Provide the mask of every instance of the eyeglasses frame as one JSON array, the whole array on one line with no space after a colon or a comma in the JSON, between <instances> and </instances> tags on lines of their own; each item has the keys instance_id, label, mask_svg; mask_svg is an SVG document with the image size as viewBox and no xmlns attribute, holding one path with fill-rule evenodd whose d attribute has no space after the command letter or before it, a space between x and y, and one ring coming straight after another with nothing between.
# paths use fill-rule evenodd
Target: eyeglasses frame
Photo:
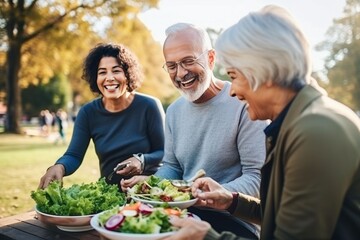
<instances>
[{"instance_id":1,"label":"eyeglasses frame","mask_svg":"<svg viewBox=\"0 0 360 240\"><path fill-rule=\"evenodd\" d=\"M189 70L188 68L184 67L182 62L184 61L186 57L184 58L183 59L179 61L175 61L174 63L176 66L176 67L174 72L169 72L167 67L166 64L170 62L165 62L162 67L166 72L170 74L174 74L177 73L178 69L179 65L180 66L185 70ZM194 59L194 63L193 65L197 64L196 63L201 65L202 66L198 61L205 53L209 53L210 50L204 50L206 51L202 52L199 56Z\"/></svg>"}]
</instances>

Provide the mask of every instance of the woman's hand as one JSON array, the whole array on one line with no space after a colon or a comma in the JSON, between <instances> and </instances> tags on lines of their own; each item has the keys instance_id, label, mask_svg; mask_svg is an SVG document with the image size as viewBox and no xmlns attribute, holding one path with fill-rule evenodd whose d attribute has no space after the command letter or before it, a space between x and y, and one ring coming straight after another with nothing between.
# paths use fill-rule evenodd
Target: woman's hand
<instances>
[{"instance_id":1,"label":"woman's hand","mask_svg":"<svg viewBox=\"0 0 360 240\"><path fill-rule=\"evenodd\" d=\"M168 237L161 239L164 240L184 240L203 239L211 227L210 224L204 221L199 220L192 218L181 218L174 216L170 217L170 221L172 225L180 228L181 229L174 234Z\"/></svg>"},{"instance_id":2,"label":"woman's hand","mask_svg":"<svg viewBox=\"0 0 360 240\"><path fill-rule=\"evenodd\" d=\"M218 183L212 179L208 177L203 177L205 178L200 178L195 181L192 186L192 193L194 197L199 199L196 204L202 206L210 207L212 208L224 210L229 208L233 200L233 197L231 192L227 190Z\"/></svg>"},{"instance_id":3,"label":"woman's hand","mask_svg":"<svg viewBox=\"0 0 360 240\"><path fill-rule=\"evenodd\" d=\"M130 157L122 162L123 163L127 163L125 167L125 168L122 169L116 172L116 173L120 175L130 177L128 176L133 176L138 175L142 173L141 164L141 163L138 159L134 157ZM121 164L120 162L119 164Z\"/></svg>"},{"instance_id":4,"label":"woman's hand","mask_svg":"<svg viewBox=\"0 0 360 240\"><path fill-rule=\"evenodd\" d=\"M47 187L49 184L51 182L55 180L63 181L62 180L62 179L65 173L65 169L63 165L61 164L56 164L47 169L46 174L41 177L40 182L38 187L39 189L43 189Z\"/></svg>"},{"instance_id":5,"label":"woman's hand","mask_svg":"<svg viewBox=\"0 0 360 240\"><path fill-rule=\"evenodd\" d=\"M126 192L128 188L130 188L135 185L135 184L139 182L147 179L148 177L149 176L138 175L136 176L134 176L129 179L121 179L120 183L122 191L125 192Z\"/></svg>"}]
</instances>

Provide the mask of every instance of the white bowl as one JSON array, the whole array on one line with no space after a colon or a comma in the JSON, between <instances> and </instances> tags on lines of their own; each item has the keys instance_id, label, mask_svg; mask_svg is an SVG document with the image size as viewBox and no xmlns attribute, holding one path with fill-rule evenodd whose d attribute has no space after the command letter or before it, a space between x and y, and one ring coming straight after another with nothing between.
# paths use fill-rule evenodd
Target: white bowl
<instances>
[{"instance_id":1,"label":"white bowl","mask_svg":"<svg viewBox=\"0 0 360 240\"><path fill-rule=\"evenodd\" d=\"M60 229L64 231L74 232L78 232L91 230L93 229L90 224L91 217L92 218L95 214L91 215L75 216L61 216L53 215L41 212L35 206L35 212L36 210L38 220L47 224L53 224L57 226Z\"/></svg>"},{"instance_id":2,"label":"white bowl","mask_svg":"<svg viewBox=\"0 0 360 240\"><path fill-rule=\"evenodd\" d=\"M115 231L111 231L106 229L105 228L100 226L99 223L98 218L101 213L99 213L92 217L90 221L91 226L97 231L99 232L99 234L111 240L153 240L160 239L164 237L172 235L175 232L170 232L154 234L142 234L136 233L138 234L130 233L124 233Z\"/></svg>"},{"instance_id":3,"label":"white bowl","mask_svg":"<svg viewBox=\"0 0 360 240\"><path fill-rule=\"evenodd\" d=\"M177 207L181 209L185 209L193 205L197 202L197 198L185 201L181 201L165 202L161 201L149 200L143 199L136 196L131 196L131 197L133 200L149 204L154 206L158 206L166 203L171 207Z\"/></svg>"}]
</instances>

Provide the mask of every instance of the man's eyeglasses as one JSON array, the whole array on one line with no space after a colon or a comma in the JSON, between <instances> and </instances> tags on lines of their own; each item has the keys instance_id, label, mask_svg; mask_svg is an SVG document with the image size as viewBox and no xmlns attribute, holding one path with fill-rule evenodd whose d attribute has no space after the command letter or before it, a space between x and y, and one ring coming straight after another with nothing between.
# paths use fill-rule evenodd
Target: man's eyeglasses
<instances>
[{"instance_id":1,"label":"man's eyeglasses","mask_svg":"<svg viewBox=\"0 0 360 240\"><path fill-rule=\"evenodd\" d=\"M188 70L196 64L203 54L210 52L207 50L202 53L196 58L187 58L180 60L182 61L174 62L167 62L163 65L163 69L170 74L172 74L176 73L179 65L183 68L183 69Z\"/></svg>"}]
</instances>

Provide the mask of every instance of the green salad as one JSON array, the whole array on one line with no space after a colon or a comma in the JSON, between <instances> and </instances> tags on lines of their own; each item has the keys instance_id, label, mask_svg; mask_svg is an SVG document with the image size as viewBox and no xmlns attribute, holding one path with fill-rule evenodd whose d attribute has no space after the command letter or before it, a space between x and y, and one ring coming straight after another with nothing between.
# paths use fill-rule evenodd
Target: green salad
<instances>
[{"instance_id":1,"label":"green salad","mask_svg":"<svg viewBox=\"0 0 360 240\"><path fill-rule=\"evenodd\" d=\"M125 233L150 234L162 233L169 232L176 230L171 224L169 220L169 216L174 215L181 217L192 217L192 215L188 213L186 209L182 210L178 208L162 207L154 207L140 202L136 202L119 208L115 208L104 212L99 215L98 220L100 226L108 230L113 231Z\"/></svg>"},{"instance_id":2,"label":"green salad","mask_svg":"<svg viewBox=\"0 0 360 240\"><path fill-rule=\"evenodd\" d=\"M35 201L38 210L44 213L61 216L78 216L94 214L110 209L116 206L120 206L126 204L126 197L124 193L120 193L117 185L110 185L106 183L105 178L101 178L97 182L89 183L75 184L68 188L63 188L61 181L53 181L44 189L40 189L31 192L31 198Z\"/></svg>"},{"instance_id":3,"label":"green salad","mask_svg":"<svg viewBox=\"0 0 360 240\"><path fill-rule=\"evenodd\" d=\"M128 189L128 194L131 196L135 196L142 199L147 200L166 202L172 202L185 201L193 199L193 197L190 191L184 191L172 185L170 180L166 179L162 179L152 174L149 178L134 185L132 188Z\"/></svg>"}]
</instances>

